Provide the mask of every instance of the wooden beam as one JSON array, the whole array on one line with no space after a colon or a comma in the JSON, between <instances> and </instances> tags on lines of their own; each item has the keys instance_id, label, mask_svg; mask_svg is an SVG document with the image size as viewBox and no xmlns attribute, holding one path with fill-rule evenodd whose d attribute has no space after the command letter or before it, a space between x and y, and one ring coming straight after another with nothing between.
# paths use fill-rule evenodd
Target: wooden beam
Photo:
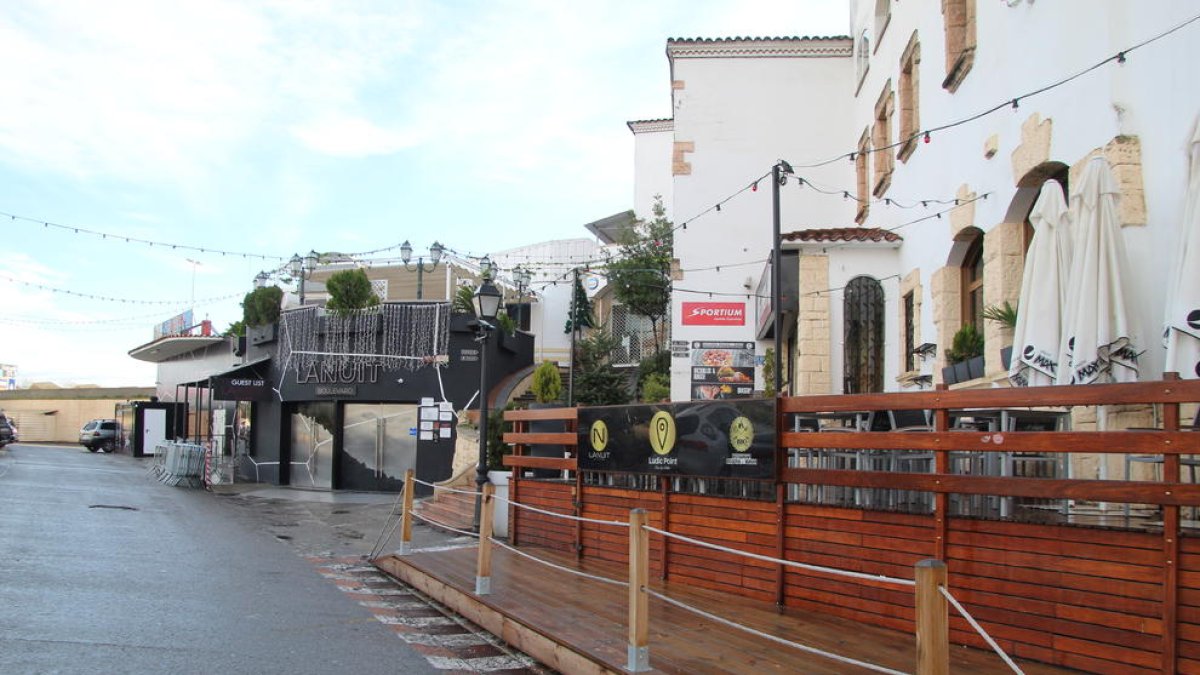
<instances>
[{"instance_id":1,"label":"wooden beam","mask_svg":"<svg viewBox=\"0 0 1200 675\"><path fill-rule=\"evenodd\" d=\"M578 417L578 409L574 407L565 408L522 409L509 410L504 412L504 419L513 421L520 420L526 421L537 420L564 420L575 421Z\"/></svg>"},{"instance_id":2,"label":"wooden beam","mask_svg":"<svg viewBox=\"0 0 1200 675\"><path fill-rule=\"evenodd\" d=\"M506 432L503 436L504 442L514 444L518 443L528 445L546 444L575 446L577 442L577 435L572 432Z\"/></svg>"},{"instance_id":3,"label":"wooden beam","mask_svg":"<svg viewBox=\"0 0 1200 675\"><path fill-rule=\"evenodd\" d=\"M937 451L941 450L1007 452L1062 453L1154 454L1177 457L1182 454L1200 454L1200 433L1138 430L1134 431L1063 432L1055 431L979 432L971 431L923 432L872 432L856 433L834 432L785 432L778 443L783 447L821 449L876 449L882 451L913 450Z\"/></svg>"},{"instance_id":4,"label":"wooden beam","mask_svg":"<svg viewBox=\"0 0 1200 675\"><path fill-rule=\"evenodd\" d=\"M788 483L923 491L944 494L970 494L1057 499L1065 498L1082 500L1173 505L1192 505L1200 503L1200 484L1109 480L1055 479L1012 477L996 477L935 473L901 473L877 471L838 470L790 468L784 471L781 480Z\"/></svg>"},{"instance_id":5,"label":"wooden beam","mask_svg":"<svg viewBox=\"0 0 1200 675\"><path fill-rule=\"evenodd\" d=\"M477 553L477 568L475 590L476 595L486 595L491 593L491 572L493 521L494 515L494 496L495 486L490 482L483 485L480 520L479 537L479 545Z\"/></svg>"},{"instance_id":6,"label":"wooden beam","mask_svg":"<svg viewBox=\"0 0 1200 675\"><path fill-rule=\"evenodd\" d=\"M576 471L577 466L577 460L573 458L542 457L507 455L501 460L505 466L527 468L538 468Z\"/></svg>"},{"instance_id":7,"label":"wooden beam","mask_svg":"<svg viewBox=\"0 0 1200 675\"><path fill-rule=\"evenodd\" d=\"M409 553L412 539L412 527L415 473L413 469L406 469L405 476L402 513L401 536L399 551L401 555Z\"/></svg>"}]
</instances>

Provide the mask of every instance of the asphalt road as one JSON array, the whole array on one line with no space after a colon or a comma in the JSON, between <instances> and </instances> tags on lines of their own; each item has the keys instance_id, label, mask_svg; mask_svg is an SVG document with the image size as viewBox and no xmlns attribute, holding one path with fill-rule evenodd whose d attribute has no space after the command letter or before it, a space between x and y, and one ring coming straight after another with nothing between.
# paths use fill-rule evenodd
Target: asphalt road
<instances>
[{"instance_id":1,"label":"asphalt road","mask_svg":"<svg viewBox=\"0 0 1200 675\"><path fill-rule=\"evenodd\" d=\"M313 519L310 507L281 500L256 501L240 493L217 494L163 485L147 475L147 462L122 455L92 454L77 448L17 444L0 451L0 672L7 673L434 673L440 671L328 579L296 547L296 539L312 551L342 554L368 552L378 532ZM388 512L387 503L367 508L373 523ZM324 509L354 518L355 509L324 505Z\"/></svg>"}]
</instances>

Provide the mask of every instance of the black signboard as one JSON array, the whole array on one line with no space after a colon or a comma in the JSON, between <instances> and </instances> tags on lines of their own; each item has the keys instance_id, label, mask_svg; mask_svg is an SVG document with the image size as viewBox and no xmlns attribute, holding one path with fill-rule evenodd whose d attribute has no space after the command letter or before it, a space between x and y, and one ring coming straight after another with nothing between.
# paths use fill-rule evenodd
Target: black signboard
<instances>
[{"instance_id":1,"label":"black signboard","mask_svg":"<svg viewBox=\"0 0 1200 675\"><path fill-rule=\"evenodd\" d=\"M775 459L776 446L774 400L741 400L579 408L578 466L580 470L771 480L775 478Z\"/></svg>"},{"instance_id":2,"label":"black signboard","mask_svg":"<svg viewBox=\"0 0 1200 675\"><path fill-rule=\"evenodd\" d=\"M269 400L272 395L271 389L265 378L255 377L211 377L212 395L214 400L233 401L256 401Z\"/></svg>"}]
</instances>

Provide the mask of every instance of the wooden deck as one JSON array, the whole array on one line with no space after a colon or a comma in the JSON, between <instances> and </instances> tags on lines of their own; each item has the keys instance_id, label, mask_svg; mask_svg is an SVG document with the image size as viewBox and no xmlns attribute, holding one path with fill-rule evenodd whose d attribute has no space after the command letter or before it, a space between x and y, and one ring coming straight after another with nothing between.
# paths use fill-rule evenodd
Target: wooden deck
<instances>
[{"instance_id":1,"label":"wooden deck","mask_svg":"<svg viewBox=\"0 0 1200 675\"><path fill-rule=\"evenodd\" d=\"M475 596L476 547L384 556L374 562L380 569L417 588L550 667L564 673L626 673L627 590L548 567L499 548L493 548L491 595ZM650 602L650 662L653 672L687 674L716 673L864 673L873 671L812 654L722 625L651 597ZM774 636L845 657L904 672L913 672L916 660L913 634L875 627L794 608L781 609L774 604L675 583L653 582L651 588L673 599ZM627 578L627 567L591 559L582 565L571 556L543 548L524 547L520 550L560 565L616 580ZM965 647L952 647L951 672L972 673L1011 673L996 654ZM1017 661L1028 674L1075 672L1027 661Z\"/></svg>"}]
</instances>

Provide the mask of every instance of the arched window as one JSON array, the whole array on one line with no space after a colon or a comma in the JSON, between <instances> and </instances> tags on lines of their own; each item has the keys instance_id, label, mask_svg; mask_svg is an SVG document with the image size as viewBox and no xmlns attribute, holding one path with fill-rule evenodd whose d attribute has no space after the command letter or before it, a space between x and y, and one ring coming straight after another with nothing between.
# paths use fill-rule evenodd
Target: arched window
<instances>
[{"instance_id":1,"label":"arched window","mask_svg":"<svg viewBox=\"0 0 1200 675\"><path fill-rule=\"evenodd\" d=\"M984 284L983 235L978 231L970 241L961 266L962 295L962 325L971 324L982 331L984 305L983 290Z\"/></svg>"},{"instance_id":2,"label":"arched window","mask_svg":"<svg viewBox=\"0 0 1200 675\"><path fill-rule=\"evenodd\" d=\"M884 294L881 284L875 278L860 276L850 281L844 292L844 354L843 359L844 393L867 393L883 391L884 350Z\"/></svg>"}]
</instances>

